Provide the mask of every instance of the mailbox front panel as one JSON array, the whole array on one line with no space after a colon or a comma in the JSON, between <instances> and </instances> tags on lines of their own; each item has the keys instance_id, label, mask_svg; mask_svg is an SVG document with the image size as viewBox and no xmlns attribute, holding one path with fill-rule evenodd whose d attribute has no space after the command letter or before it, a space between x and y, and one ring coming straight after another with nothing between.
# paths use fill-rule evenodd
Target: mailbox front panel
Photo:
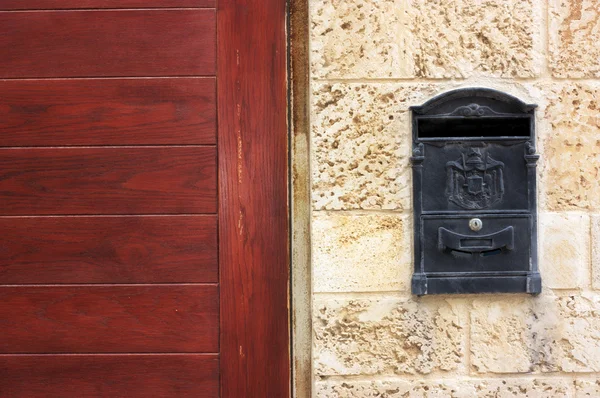
<instances>
[{"instance_id":1,"label":"mailbox front panel","mask_svg":"<svg viewBox=\"0 0 600 398\"><path fill-rule=\"evenodd\" d=\"M527 211L529 207L526 160L524 159L526 142L500 142L477 143L472 142L451 142L440 144L425 143L424 148L426 155L423 161L423 212L455 211L459 212L464 211L516 210Z\"/></svg>"},{"instance_id":2,"label":"mailbox front panel","mask_svg":"<svg viewBox=\"0 0 600 398\"><path fill-rule=\"evenodd\" d=\"M435 216L422 216L422 229L423 251L422 260L429 275L441 274L447 274L449 269L456 273L466 272L481 273L511 273L520 272L524 275L529 267L530 252L529 237L531 233L531 220L529 215L492 215L486 214L475 217L483 222L480 231L472 231L469 225L473 218L457 215Z\"/></svg>"},{"instance_id":3,"label":"mailbox front panel","mask_svg":"<svg viewBox=\"0 0 600 398\"><path fill-rule=\"evenodd\" d=\"M452 91L434 98L421 106L413 108L413 182L415 229L415 268L412 284L413 293L420 295L450 293L525 293L538 294L541 290L541 280L537 265L536 163L534 110L536 106L526 104L514 97L497 91L483 88L472 88Z\"/></svg>"}]
</instances>

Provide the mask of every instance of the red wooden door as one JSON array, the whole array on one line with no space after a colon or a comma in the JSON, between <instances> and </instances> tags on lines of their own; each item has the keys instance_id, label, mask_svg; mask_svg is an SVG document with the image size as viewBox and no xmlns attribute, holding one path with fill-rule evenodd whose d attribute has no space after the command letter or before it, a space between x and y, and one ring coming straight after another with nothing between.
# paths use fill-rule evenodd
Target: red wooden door
<instances>
[{"instance_id":1,"label":"red wooden door","mask_svg":"<svg viewBox=\"0 0 600 398\"><path fill-rule=\"evenodd\" d=\"M0 0L0 397L289 397L288 262L285 1L277 0L193 0Z\"/></svg>"}]
</instances>

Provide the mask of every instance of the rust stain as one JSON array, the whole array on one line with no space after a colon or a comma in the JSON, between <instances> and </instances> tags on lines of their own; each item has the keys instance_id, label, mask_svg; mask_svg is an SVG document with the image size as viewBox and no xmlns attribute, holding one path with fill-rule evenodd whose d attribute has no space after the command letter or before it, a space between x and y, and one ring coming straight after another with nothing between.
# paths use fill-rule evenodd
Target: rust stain
<instances>
[{"instance_id":1,"label":"rust stain","mask_svg":"<svg viewBox=\"0 0 600 398\"><path fill-rule=\"evenodd\" d=\"M575 0L571 5L569 16L565 18L564 23L566 27L564 34L565 42L567 45L572 44L573 38L573 32L571 27L572 21L581 19L582 4L582 0Z\"/></svg>"},{"instance_id":2,"label":"rust stain","mask_svg":"<svg viewBox=\"0 0 600 398\"><path fill-rule=\"evenodd\" d=\"M590 4L588 8L584 9L583 0L573 0L569 5L569 14L563 21L563 30L560 32L563 33L565 48L573 45L575 40L574 35L577 32L584 32L585 37L593 35L594 30L598 23L598 17L600 13L600 8L598 4L593 2ZM588 16L593 15L594 17L584 24L578 27L576 21L581 22L584 15Z\"/></svg>"}]
</instances>

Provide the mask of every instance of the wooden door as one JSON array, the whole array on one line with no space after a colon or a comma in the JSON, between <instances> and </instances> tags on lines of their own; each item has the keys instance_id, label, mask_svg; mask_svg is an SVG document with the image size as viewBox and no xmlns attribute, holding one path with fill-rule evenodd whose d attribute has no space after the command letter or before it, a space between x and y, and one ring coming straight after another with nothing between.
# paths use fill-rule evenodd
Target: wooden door
<instances>
[{"instance_id":1,"label":"wooden door","mask_svg":"<svg viewBox=\"0 0 600 398\"><path fill-rule=\"evenodd\" d=\"M0 0L0 397L289 397L288 253L285 2L277 0L199 0Z\"/></svg>"}]
</instances>

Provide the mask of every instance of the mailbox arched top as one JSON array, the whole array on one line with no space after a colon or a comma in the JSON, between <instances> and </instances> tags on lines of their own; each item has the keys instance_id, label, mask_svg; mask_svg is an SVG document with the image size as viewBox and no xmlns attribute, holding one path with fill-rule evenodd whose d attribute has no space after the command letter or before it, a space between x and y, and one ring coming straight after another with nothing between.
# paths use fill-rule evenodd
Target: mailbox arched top
<instances>
[{"instance_id":1,"label":"mailbox arched top","mask_svg":"<svg viewBox=\"0 0 600 398\"><path fill-rule=\"evenodd\" d=\"M410 108L416 115L439 116L476 117L487 117L532 114L537 105L526 103L511 95L494 89L479 87L472 88L462 88L446 92L434 97L423 104L419 106L414 106Z\"/></svg>"}]
</instances>

